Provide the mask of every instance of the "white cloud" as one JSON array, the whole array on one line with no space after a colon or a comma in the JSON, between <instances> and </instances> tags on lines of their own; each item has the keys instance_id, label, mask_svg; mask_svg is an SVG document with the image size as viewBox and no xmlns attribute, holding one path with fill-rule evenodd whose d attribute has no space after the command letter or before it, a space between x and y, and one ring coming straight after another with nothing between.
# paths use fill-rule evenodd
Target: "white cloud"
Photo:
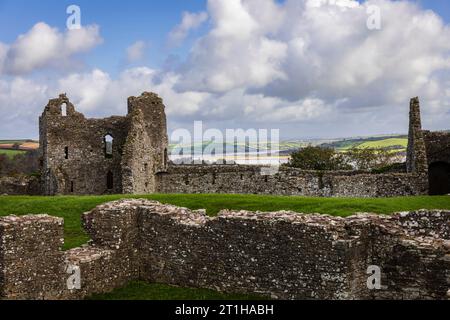
<instances>
[{"instance_id":1,"label":"white cloud","mask_svg":"<svg viewBox=\"0 0 450 320\"><path fill-rule=\"evenodd\" d=\"M21 77L17 77L9 81L0 79L0 115L2 122L0 136L7 138L22 138L37 137L37 128L38 118L48 100L49 90L48 85L25 79Z\"/></svg>"},{"instance_id":2,"label":"white cloud","mask_svg":"<svg viewBox=\"0 0 450 320\"><path fill-rule=\"evenodd\" d=\"M173 46L180 45L183 41L188 35L190 31L199 28L208 18L207 12L192 13L188 12L184 12L183 17L181 23L174 28L169 35L169 44Z\"/></svg>"},{"instance_id":3,"label":"white cloud","mask_svg":"<svg viewBox=\"0 0 450 320\"><path fill-rule=\"evenodd\" d=\"M17 38L15 42L10 45L3 62L3 71L15 75L22 75L47 67L65 67L70 64L70 58L77 54L85 52L102 42L98 26L89 26L76 30L69 30L65 33L61 33L58 29L51 27L45 23L41 22L33 26L31 30Z\"/></svg>"},{"instance_id":4,"label":"white cloud","mask_svg":"<svg viewBox=\"0 0 450 320\"><path fill-rule=\"evenodd\" d=\"M132 63L140 61L145 57L145 51L147 48L147 44L143 41L138 41L133 44L127 48L127 62Z\"/></svg>"},{"instance_id":5,"label":"white cloud","mask_svg":"<svg viewBox=\"0 0 450 320\"><path fill-rule=\"evenodd\" d=\"M96 69L86 73L75 73L49 83L32 82L27 93L31 96L29 110L35 111L43 109L42 96L50 92L52 97L61 92L67 92L79 110L90 116L103 116L126 113L126 97L146 91L154 91L164 98L171 126L191 126L193 120L204 120L209 126L246 128L251 127L280 128L282 136L344 136L407 131L409 98L419 95L422 103L424 126L431 129L446 129L450 120L450 94L448 89L450 82L450 27L432 11L425 11L413 3L404 1L368 0L362 4L349 0L333 5L332 1L290 0L281 3L273 0L208 0L208 13L195 20L196 14L185 14L182 23L171 33L180 41L193 29L209 17L211 24L205 35L197 39L187 58L181 65L169 72L142 67L124 70L116 79L104 71ZM382 30L368 31L366 7L374 4L381 8ZM12 111L4 106L20 103L13 99L9 82L5 81L0 86L3 97L0 103L0 117ZM47 54L38 53L28 69L47 64ZM9 58L9 45L0 45L0 60ZM130 56L137 59L141 55L140 45L134 44ZM23 112L24 108L18 108L17 115Z\"/></svg>"}]
</instances>

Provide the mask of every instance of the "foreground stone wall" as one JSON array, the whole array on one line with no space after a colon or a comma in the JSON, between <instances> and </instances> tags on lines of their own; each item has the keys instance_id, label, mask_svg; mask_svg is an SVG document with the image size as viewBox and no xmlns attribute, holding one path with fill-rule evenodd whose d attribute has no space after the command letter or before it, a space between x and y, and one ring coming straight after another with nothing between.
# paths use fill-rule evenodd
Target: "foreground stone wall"
<instances>
[{"instance_id":1,"label":"foreground stone wall","mask_svg":"<svg viewBox=\"0 0 450 320\"><path fill-rule=\"evenodd\" d=\"M263 175L263 167L257 166L223 165L204 166L176 165L169 167L168 172L157 174L158 192L165 193L209 193L264 194L333 197L385 197L422 195L428 193L428 179L427 175L401 173L373 174L368 172L348 171L323 172L315 171L303 171L298 169L283 167L274 175Z\"/></svg>"},{"instance_id":2,"label":"foreground stone wall","mask_svg":"<svg viewBox=\"0 0 450 320\"><path fill-rule=\"evenodd\" d=\"M4 299L78 299L97 293L108 292L136 279L187 287L208 288L224 292L261 294L277 299L445 299L450 285L450 211L423 211L396 214L390 217L370 214L361 214L346 218L333 217L324 215L306 215L290 212L263 213L222 211L217 218L208 218L203 210L195 211L143 200L124 200L105 204L83 215L83 225L93 240L87 245L63 252L63 220L45 215L0 218L0 297ZM367 268L372 265L380 266L383 286L380 290L369 290L367 286ZM78 269L79 285L72 281L77 274Z\"/></svg>"}]
</instances>

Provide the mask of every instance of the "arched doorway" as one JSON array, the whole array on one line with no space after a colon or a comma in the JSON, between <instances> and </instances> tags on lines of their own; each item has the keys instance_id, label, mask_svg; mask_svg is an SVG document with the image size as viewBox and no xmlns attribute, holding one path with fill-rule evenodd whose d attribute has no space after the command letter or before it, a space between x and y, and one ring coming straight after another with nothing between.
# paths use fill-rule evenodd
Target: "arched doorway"
<instances>
[{"instance_id":1,"label":"arched doorway","mask_svg":"<svg viewBox=\"0 0 450 320\"><path fill-rule=\"evenodd\" d=\"M114 176L112 172L110 170L107 174L107 189L109 190L113 190L114 186Z\"/></svg>"},{"instance_id":2,"label":"arched doorway","mask_svg":"<svg viewBox=\"0 0 450 320\"><path fill-rule=\"evenodd\" d=\"M429 165L429 191L430 195L443 195L450 194L450 164L445 162L435 162Z\"/></svg>"}]
</instances>

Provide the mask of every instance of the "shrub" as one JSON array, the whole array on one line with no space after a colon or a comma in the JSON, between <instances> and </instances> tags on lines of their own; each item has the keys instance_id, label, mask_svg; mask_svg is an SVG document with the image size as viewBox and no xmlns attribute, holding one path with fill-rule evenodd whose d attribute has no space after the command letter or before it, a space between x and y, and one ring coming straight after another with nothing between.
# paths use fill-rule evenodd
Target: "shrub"
<instances>
[{"instance_id":1,"label":"shrub","mask_svg":"<svg viewBox=\"0 0 450 320\"><path fill-rule=\"evenodd\" d=\"M317 170L321 171L340 170L351 170L352 168L347 159L343 154L337 153L334 149L330 148L317 147L309 146L291 154L291 158L289 162L288 166L305 170Z\"/></svg>"},{"instance_id":2,"label":"shrub","mask_svg":"<svg viewBox=\"0 0 450 320\"><path fill-rule=\"evenodd\" d=\"M346 152L345 154L349 161L356 170L380 170L388 167L394 163L397 156L396 152L393 152L388 149L358 148L354 147Z\"/></svg>"}]
</instances>

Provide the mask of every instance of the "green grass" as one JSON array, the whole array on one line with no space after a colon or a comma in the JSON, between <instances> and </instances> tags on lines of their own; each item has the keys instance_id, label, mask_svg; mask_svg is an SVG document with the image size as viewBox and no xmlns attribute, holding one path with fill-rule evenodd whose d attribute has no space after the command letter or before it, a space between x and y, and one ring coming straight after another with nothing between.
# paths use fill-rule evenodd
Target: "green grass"
<instances>
[{"instance_id":1,"label":"green grass","mask_svg":"<svg viewBox=\"0 0 450 320\"><path fill-rule=\"evenodd\" d=\"M15 155L19 154L24 153L24 151L16 150L10 150L4 149L0 149L0 154L4 154L8 156L9 158L13 158Z\"/></svg>"},{"instance_id":2,"label":"green grass","mask_svg":"<svg viewBox=\"0 0 450 320\"><path fill-rule=\"evenodd\" d=\"M212 290L204 289L183 288L159 284L151 284L139 281L135 281L130 283L128 286L115 290L111 293L95 295L89 298L89 300L261 300L261 297L254 295L223 294Z\"/></svg>"},{"instance_id":3,"label":"green grass","mask_svg":"<svg viewBox=\"0 0 450 320\"><path fill-rule=\"evenodd\" d=\"M61 217L65 219L65 249L73 248L83 244L89 239L81 227L81 214L91 210L98 205L110 201L126 198L144 198L172 204L193 209L206 209L209 216L213 216L223 209L262 211L290 210L295 212L328 214L338 216L348 216L358 212L370 212L382 214L388 214L400 211L423 209L450 209L450 196L432 197L425 196L420 197L386 198L379 199L333 198L316 198L248 195L158 195L134 196L117 195L107 196L87 196L41 197L19 196L0 196L0 216L34 214L46 213L50 215Z\"/></svg>"}]
</instances>

